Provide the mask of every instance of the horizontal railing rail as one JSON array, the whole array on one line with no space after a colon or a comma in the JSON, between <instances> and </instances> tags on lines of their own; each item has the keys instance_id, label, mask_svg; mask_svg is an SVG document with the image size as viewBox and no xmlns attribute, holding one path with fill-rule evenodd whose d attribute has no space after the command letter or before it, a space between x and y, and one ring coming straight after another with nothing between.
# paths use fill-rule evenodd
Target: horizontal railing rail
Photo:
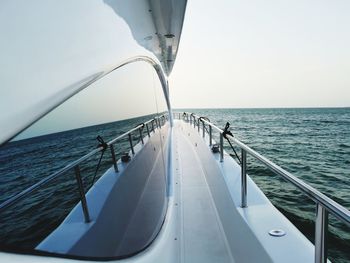
<instances>
[{"instance_id":1,"label":"horizontal railing rail","mask_svg":"<svg viewBox=\"0 0 350 263\"><path fill-rule=\"evenodd\" d=\"M231 136L229 134L225 134L228 140L227 135L231 137L230 138L241 150L241 208L247 208L247 163L246 159L247 153L262 163L273 172L281 176L297 188L316 203L315 242L315 262L327 262L327 245L326 236L328 229L328 213L330 213L343 222L350 225L350 211L341 205L325 195L284 169L277 165L242 142L233 136ZM174 118L182 119L190 123L194 128L198 127L198 132L200 132L200 123L202 123L202 136L205 137L205 132L209 133L209 145L212 146L212 133L213 129L219 132L220 140L219 146L220 148L220 161L224 162L224 130L218 127L204 118L192 113L186 112L180 113L174 112ZM206 130L206 124L210 128Z\"/></svg>"},{"instance_id":2,"label":"horizontal railing rail","mask_svg":"<svg viewBox=\"0 0 350 263\"><path fill-rule=\"evenodd\" d=\"M0 212L15 204L23 198L31 193L35 190L43 186L58 177L73 169L74 169L83 210L85 222L90 222L90 218L87 204L83 187L79 165L84 161L88 159L92 156L102 151L106 150L106 147L100 146L85 155L74 161L70 163L61 169L46 177L0 204ZM167 115L163 114L136 126L136 127L122 134L117 137L106 143L110 149L114 168L115 172L119 172L118 169L117 161L113 144L127 136L128 136L130 147L132 154L135 154L134 147L132 140L132 133L139 131L139 139L142 144L144 144L143 135L143 130L145 126L146 128L148 138L151 136L151 132L155 132L156 128L161 128L166 122L168 119Z\"/></svg>"}]
</instances>

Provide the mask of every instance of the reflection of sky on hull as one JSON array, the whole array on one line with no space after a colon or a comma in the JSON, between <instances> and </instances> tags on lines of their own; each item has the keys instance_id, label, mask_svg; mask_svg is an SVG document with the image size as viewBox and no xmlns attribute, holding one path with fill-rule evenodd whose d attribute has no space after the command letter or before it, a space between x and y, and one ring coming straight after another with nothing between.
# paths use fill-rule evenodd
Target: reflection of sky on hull
<instances>
[{"instance_id":1,"label":"reflection of sky on hull","mask_svg":"<svg viewBox=\"0 0 350 263\"><path fill-rule=\"evenodd\" d=\"M142 62L138 62L123 67L108 75L94 84L79 93L54 110L31 127L16 137L16 140L46 134L83 127L116 121L150 114L165 110L165 105L160 84L154 70L149 64Z\"/></svg>"},{"instance_id":2,"label":"reflection of sky on hull","mask_svg":"<svg viewBox=\"0 0 350 263\"><path fill-rule=\"evenodd\" d=\"M77 91L79 87L73 84L78 83L90 76L104 72L135 56L148 56L155 58L150 52L136 42L126 21L123 17L118 16L111 7L101 0L51 1L26 1L14 0L2 2L0 10L0 31L2 38L0 42L0 84L0 143L8 139L20 130L26 127L53 107ZM132 10L132 2L120 0L131 10L130 15L135 16ZM125 79L130 77L127 73ZM144 33L149 36L149 31ZM149 15L148 10L144 10Z\"/></svg>"}]
</instances>

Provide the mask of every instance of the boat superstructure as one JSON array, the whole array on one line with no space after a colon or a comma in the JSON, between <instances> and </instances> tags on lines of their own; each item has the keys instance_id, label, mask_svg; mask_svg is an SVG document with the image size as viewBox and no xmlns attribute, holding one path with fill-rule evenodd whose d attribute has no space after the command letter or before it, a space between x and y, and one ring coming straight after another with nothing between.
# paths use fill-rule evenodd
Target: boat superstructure
<instances>
[{"instance_id":1,"label":"boat superstructure","mask_svg":"<svg viewBox=\"0 0 350 263\"><path fill-rule=\"evenodd\" d=\"M61 58L62 53L46 55L52 59L62 59L64 63L51 72L42 71L41 78L31 77L32 71L22 71L29 93L43 90L42 94L26 100L0 120L2 127L0 142L4 146L31 125L64 102L87 88L130 65L142 63L148 66L157 78L163 97L165 109L161 109L156 98L156 112L146 120L121 134L113 134L113 139L106 141L97 136L100 145L95 149L81 154L79 158L43 178L0 204L0 214L67 173L73 172L79 201L62 222L33 249L6 247L0 253L0 262L48 262L73 262L77 260L95 261L158 262L327 262L327 230L329 213L349 225L350 214L348 210L258 153L235 137L229 130L229 124L223 130L205 118L189 112L172 112L168 78L174 63L178 48L186 5L186 1L135 1L95 1L88 2L80 14L80 6L70 6L86 19L93 13L99 14L96 18L108 17L115 28L106 28L106 24L92 23L89 19L77 27L76 33L96 25L95 32L106 30L105 36L117 34L119 39L109 39L114 44L108 48L92 41L98 39L88 34L82 39L74 39L78 46L88 45L84 53ZM247 156L251 156L278 175L283 177L316 203L315 246L276 208L247 174ZM108 153L110 166L97 181L93 180L90 190L84 188L85 169L80 168L93 156L100 155L99 166L104 153ZM14 92L8 96L8 101L13 103L17 91L25 87L22 79L13 79L5 71L4 78L13 85ZM239 148L241 153L235 153L236 161L223 149L226 142ZM53 16L57 15L58 10L41 3L40 7ZM49 66L45 57L33 63L40 67ZM43 28L42 36L52 37L51 29ZM120 154L122 140L128 144L126 152ZM77 18L68 11L67 20L71 22ZM66 25L55 25L59 29L64 30ZM89 59L87 54L94 56L94 64ZM29 65L31 61L26 57L22 60ZM63 7L69 7L72 3L63 3ZM55 16L52 21L58 21L61 16ZM6 7L9 11L14 7L10 4ZM23 4L22 9L32 8ZM102 56L91 55L100 52ZM71 68L79 68L75 73Z\"/></svg>"}]
</instances>

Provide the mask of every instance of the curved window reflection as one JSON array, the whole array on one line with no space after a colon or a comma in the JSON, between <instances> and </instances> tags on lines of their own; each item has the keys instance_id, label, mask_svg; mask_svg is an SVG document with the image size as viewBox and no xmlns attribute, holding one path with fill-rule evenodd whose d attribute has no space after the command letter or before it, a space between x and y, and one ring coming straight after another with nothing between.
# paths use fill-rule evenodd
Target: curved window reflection
<instances>
[{"instance_id":1,"label":"curved window reflection","mask_svg":"<svg viewBox=\"0 0 350 263\"><path fill-rule=\"evenodd\" d=\"M95 246L95 250L87 251L82 248L92 240L103 245L92 233L97 232L102 233L105 218L110 218L109 211L101 209L98 215L93 206L89 208L93 224L89 231L90 235L81 234L79 239L63 248L65 240L55 240L55 232L65 232L70 219L76 213L83 218L82 211L77 208L68 215L72 209L81 199L79 193L74 169L70 169L44 186L39 188L7 209L0 212L1 224L0 244L3 249L36 249L70 255L97 258L119 257L135 253L145 248L156 236L162 224L166 209L166 175L164 150L168 132L168 125L160 115L166 114L166 105L161 85L153 68L148 63L136 62L118 69L74 96L20 134L10 142L0 148L0 202L3 202L37 182L63 168L68 164L95 149L101 143L95 137L100 136L107 142L149 120L154 119L141 129L133 132L130 137L126 136L114 143L115 155L117 160L127 152L133 157L130 147L130 142L137 152L135 160L117 181L104 200L107 208L113 202L113 206L118 208L118 216L112 226L108 226L109 232L113 232L115 247L107 251L103 247ZM95 182L103 184L105 171L111 171L114 163L112 153L108 150L94 154L79 165L84 191L88 192ZM150 219L149 227L146 232L141 228L134 231L132 229L138 226L146 213ZM88 207L94 202L94 188L87 199ZM149 199L157 199L150 208ZM135 239L132 238L138 231L140 236ZM103 241L108 242L107 231ZM119 159L120 168L124 166Z\"/></svg>"}]
</instances>

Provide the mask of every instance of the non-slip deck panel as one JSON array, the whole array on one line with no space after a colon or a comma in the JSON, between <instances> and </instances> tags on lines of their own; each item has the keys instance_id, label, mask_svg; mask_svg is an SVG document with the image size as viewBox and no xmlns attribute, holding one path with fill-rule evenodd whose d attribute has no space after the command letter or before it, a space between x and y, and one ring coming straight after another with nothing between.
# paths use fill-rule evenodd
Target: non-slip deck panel
<instances>
[{"instance_id":1,"label":"non-slip deck panel","mask_svg":"<svg viewBox=\"0 0 350 263\"><path fill-rule=\"evenodd\" d=\"M167 190L166 167L164 155L164 147L168 139L169 127L166 125L152 133L150 138L145 138L145 145L138 144L135 148L136 153L128 164L119 164L121 172L115 173L112 167L96 182L87 195L87 201L92 222L84 223L80 204L76 206L61 225L38 246L39 250L79 257L99 259L128 257L135 254L146 248L154 239L160 230L165 217L167 205Z\"/></svg>"},{"instance_id":2,"label":"non-slip deck panel","mask_svg":"<svg viewBox=\"0 0 350 263\"><path fill-rule=\"evenodd\" d=\"M94 226L89 231L69 252L70 254L100 257L124 256L135 253L141 250L149 244L154 238L158 232L163 221L166 208L166 186L165 169L162 155L160 134L157 133L153 135L148 143L128 166L113 189L106 203Z\"/></svg>"},{"instance_id":3,"label":"non-slip deck panel","mask_svg":"<svg viewBox=\"0 0 350 263\"><path fill-rule=\"evenodd\" d=\"M178 122L175 128L175 139L178 143L178 149L181 166L181 178L184 237L184 256L185 262L271 262L271 259L249 228L243 221L239 214L231 197L221 171L215 160L213 154L195 129L182 122ZM254 253L250 250L254 246Z\"/></svg>"}]
</instances>

